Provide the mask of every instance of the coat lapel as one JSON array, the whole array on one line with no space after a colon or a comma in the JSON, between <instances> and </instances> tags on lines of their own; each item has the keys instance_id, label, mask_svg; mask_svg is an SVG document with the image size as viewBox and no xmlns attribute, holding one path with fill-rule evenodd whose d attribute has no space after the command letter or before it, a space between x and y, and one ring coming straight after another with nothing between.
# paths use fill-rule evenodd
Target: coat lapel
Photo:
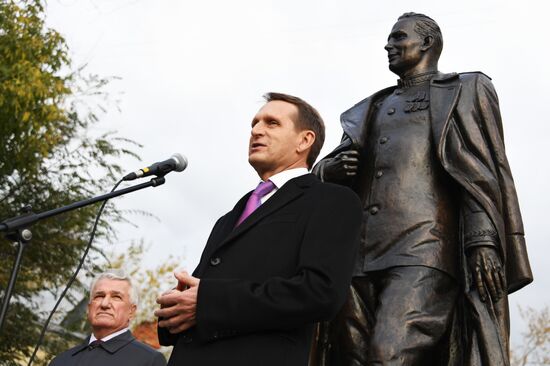
<instances>
[{"instance_id":1,"label":"coat lapel","mask_svg":"<svg viewBox=\"0 0 550 366\"><path fill-rule=\"evenodd\" d=\"M266 217L272 214L296 199L303 194L305 188L311 185L316 179L312 174L308 174L290 180L285 184L269 199L248 217L237 227L234 226L250 194L243 197L235 207L231 214L232 218L228 217L227 226L233 226L233 230L229 232L217 247L218 249L231 242L255 226L259 222ZM231 228L224 228L226 233Z\"/></svg>"},{"instance_id":2,"label":"coat lapel","mask_svg":"<svg viewBox=\"0 0 550 366\"><path fill-rule=\"evenodd\" d=\"M74 348L73 348L71 356L74 356L80 352L85 350L88 347L90 338L89 336L83 343Z\"/></svg>"},{"instance_id":3,"label":"coat lapel","mask_svg":"<svg viewBox=\"0 0 550 366\"><path fill-rule=\"evenodd\" d=\"M253 191L251 191L240 199L233 209L228 215L225 221L220 237L223 243L234 230L237 222L245 207L247 202ZM219 247L220 245L216 246Z\"/></svg>"},{"instance_id":4,"label":"coat lapel","mask_svg":"<svg viewBox=\"0 0 550 366\"><path fill-rule=\"evenodd\" d=\"M457 73L442 74L433 78L430 87L430 112L432 128L432 135L438 155L441 159L441 149L444 136L452 113L457 103L461 88L460 80Z\"/></svg>"},{"instance_id":5,"label":"coat lapel","mask_svg":"<svg viewBox=\"0 0 550 366\"><path fill-rule=\"evenodd\" d=\"M134 341L134 338L132 334L129 330L103 343L99 346L111 354L115 353L128 344ZM72 356L74 356L78 353L87 349L89 344L89 336L86 341L74 349Z\"/></svg>"},{"instance_id":6,"label":"coat lapel","mask_svg":"<svg viewBox=\"0 0 550 366\"><path fill-rule=\"evenodd\" d=\"M132 334L129 330L124 333L118 336L117 336L106 342L101 345L105 350L112 354L116 353L117 352L124 347L135 340L133 339L135 339Z\"/></svg>"},{"instance_id":7,"label":"coat lapel","mask_svg":"<svg viewBox=\"0 0 550 366\"><path fill-rule=\"evenodd\" d=\"M342 113L341 118L341 124L345 134L349 136L353 143L354 147L363 147L367 131L367 127L369 119L369 116L372 112L373 108L373 104L377 102L382 97L392 93L396 86L392 86L381 90L360 102L348 110Z\"/></svg>"}]
</instances>

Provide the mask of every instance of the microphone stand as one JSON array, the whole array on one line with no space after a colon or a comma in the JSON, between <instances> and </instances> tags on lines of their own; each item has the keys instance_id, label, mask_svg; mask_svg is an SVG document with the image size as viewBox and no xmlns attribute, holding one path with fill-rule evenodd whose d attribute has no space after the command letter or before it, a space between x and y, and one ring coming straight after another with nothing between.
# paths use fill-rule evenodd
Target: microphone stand
<instances>
[{"instance_id":1,"label":"microphone stand","mask_svg":"<svg viewBox=\"0 0 550 366\"><path fill-rule=\"evenodd\" d=\"M5 294L0 315L0 334L2 329L9 305L13 290L20 268L21 261L25 247L30 241L32 237L32 233L28 227L41 220L83 207L102 201L149 187L156 187L165 183L164 175L152 179L148 182L129 187L95 197L76 202L65 206L40 213L33 213L30 206L24 206L22 215L7 219L0 223L0 232L6 232L5 236L10 240L17 241L18 245L18 250Z\"/></svg>"}]
</instances>

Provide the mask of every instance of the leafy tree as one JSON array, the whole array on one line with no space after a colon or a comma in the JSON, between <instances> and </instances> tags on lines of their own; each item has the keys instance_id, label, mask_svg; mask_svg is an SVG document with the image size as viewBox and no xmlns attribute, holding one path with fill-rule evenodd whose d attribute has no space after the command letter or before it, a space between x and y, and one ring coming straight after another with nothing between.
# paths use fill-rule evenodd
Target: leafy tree
<instances>
[{"instance_id":1,"label":"leafy tree","mask_svg":"<svg viewBox=\"0 0 550 366\"><path fill-rule=\"evenodd\" d=\"M520 308L521 317L526 321L528 329L523 335L522 344L513 348L512 353L511 362L512 366L550 365L550 308L546 305L543 309L537 310L530 308L524 309Z\"/></svg>"},{"instance_id":2,"label":"leafy tree","mask_svg":"<svg viewBox=\"0 0 550 366\"><path fill-rule=\"evenodd\" d=\"M153 313L159 307L156 300L160 293L174 287L177 283L174 274L181 262L181 259L170 255L159 265L152 269L143 268L143 257L149 248L144 245L142 241L132 244L125 252L116 256L112 256L113 260L107 265L111 268L121 268L132 277L134 288L138 291L139 297L139 304L137 312L131 327L135 337L141 341L150 345L155 348L159 348L168 360L173 347L162 347L158 344L157 333L157 320Z\"/></svg>"},{"instance_id":3,"label":"leafy tree","mask_svg":"<svg viewBox=\"0 0 550 366\"><path fill-rule=\"evenodd\" d=\"M174 272L182 261L170 255L159 265L153 269L144 268L143 264L144 260L143 257L150 248L143 243L143 241L131 243L128 249L122 253L109 255L110 259L104 266L105 268L122 269L131 277L139 295L139 306L134 319L135 326L143 322L156 320L153 313L158 307L156 300L161 291L165 291L176 286L177 281L174 277Z\"/></svg>"},{"instance_id":4,"label":"leafy tree","mask_svg":"<svg viewBox=\"0 0 550 366\"><path fill-rule=\"evenodd\" d=\"M132 141L120 138L111 133L96 137L90 132L103 109L96 98L105 98L104 87L109 80L94 76L84 77L82 69L74 69L68 56L67 44L59 33L45 26L44 3L40 0L2 0L0 4L0 220L20 214L22 206L31 205L35 212L45 211L107 191L121 175L121 168L111 161L123 154L136 155L130 150L136 147ZM46 300L56 296L70 276L83 252L99 203L38 223L32 227L33 238L23 257L22 265L6 321L0 335L0 364L14 364L29 357L36 342L44 318L52 304ZM3 301L16 250L10 241L2 237L0 241L0 293ZM115 233L112 225L123 218L113 205L109 204L96 234L96 243L114 239ZM68 336L49 336L47 346L52 353L64 348ZM76 304L81 297L82 285L78 281L67 299ZM102 256L101 248L96 247L91 256ZM86 269L91 270L93 260L88 260Z\"/></svg>"}]
</instances>

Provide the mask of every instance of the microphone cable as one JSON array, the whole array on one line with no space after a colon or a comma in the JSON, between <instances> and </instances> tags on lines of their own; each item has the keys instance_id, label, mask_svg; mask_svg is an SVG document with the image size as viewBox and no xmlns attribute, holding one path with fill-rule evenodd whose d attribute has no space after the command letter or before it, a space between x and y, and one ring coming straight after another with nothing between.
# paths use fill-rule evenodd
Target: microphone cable
<instances>
[{"instance_id":1,"label":"microphone cable","mask_svg":"<svg viewBox=\"0 0 550 366\"><path fill-rule=\"evenodd\" d=\"M104 200L99 209L91 232L89 241L75 271L60 296L51 312L46 321L41 331L39 339L31 356L27 365L27 366L31 366L38 351L43 341L44 336L47 330L48 326L60 303L72 285L81 269L89 251L94 238L98 223L101 215L105 207L108 200ZM121 178L114 186L110 192L115 191L118 186L124 181Z\"/></svg>"}]
</instances>

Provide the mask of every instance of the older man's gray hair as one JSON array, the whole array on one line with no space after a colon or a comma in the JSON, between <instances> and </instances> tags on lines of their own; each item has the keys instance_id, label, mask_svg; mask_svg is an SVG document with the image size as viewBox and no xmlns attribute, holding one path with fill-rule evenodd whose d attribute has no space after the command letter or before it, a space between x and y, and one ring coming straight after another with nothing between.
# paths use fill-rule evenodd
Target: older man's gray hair
<instances>
[{"instance_id":1,"label":"older man's gray hair","mask_svg":"<svg viewBox=\"0 0 550 366\"><path fill-rule=\"evenodd\" d=\"M103 279L107 279L124 281L129 284L129 297L132 304L138 305L139 297L138 292L134 288L133 284L130 277L122 270L116 269L110 269L96 276L92 282L90 289L90 302L94 288L99 281Z\"/></svg>"}]
</instances>

